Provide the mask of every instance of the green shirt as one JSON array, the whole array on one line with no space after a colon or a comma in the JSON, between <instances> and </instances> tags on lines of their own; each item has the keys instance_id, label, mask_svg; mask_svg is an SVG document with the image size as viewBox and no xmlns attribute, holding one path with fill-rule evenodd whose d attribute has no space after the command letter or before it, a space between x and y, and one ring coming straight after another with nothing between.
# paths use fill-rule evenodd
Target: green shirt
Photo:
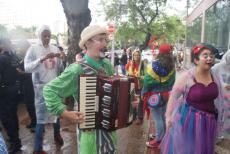
<instances>
[{"instance_id":1,"label":"green shirt","mask_svg":"<svg viewBox=\"0 0 230 154\"><path fill-rule=\"evenodd\" d=\"M78 79L79 75L84 74L84 72L80 64L74 63L67 67L62 74L47 84L43 89L43 95L45 99L46 105L48 109L49 112L55 115L61 115L67 107L62 103L62 98L64 97L73 96L75 100L78 100L78 92L79 86ZM84 56L85 59L89 65L97 69L101 67L103 67L106 73L106 75L110 75L109 76L114 74L114 70L109 60L105 59L101 60L98 62L87 56Z\"/></svg>"},{"instance_id":2,"label":"green shirt","mask_svg":"<svg viewBox=\"0 0 230 154\"><path fill-rule=\"evenodd\" d=\"M50 82L44 87L43 92L43 93L48 111L55 115L61 115L67 107L62 103L62 98L64 97L73 96L75 100L78 100L78 96L79 86L78 79L79 75L83 74L85 73L82 68L83 67L79 64L75 63L67 67L62 74L55 79ZM105 132L107 136L111 139L109 141L109 145L102 145L98 144L96 140L96 131L92 131L84 132L81 131L80 140L80 153L83 154L97 154L98 149L104 149L104 146L108 149L108 146L111 145L116 145L117 139L116 133L115 131L109 132ZM104 68L106 75L110 76L114 74L114 70L109 60L105 59L101 60L98 62L87 56L83 57L88 64L96 69ZM96 130L101 132L103 130Z\"/></svg>"}]
</instances>

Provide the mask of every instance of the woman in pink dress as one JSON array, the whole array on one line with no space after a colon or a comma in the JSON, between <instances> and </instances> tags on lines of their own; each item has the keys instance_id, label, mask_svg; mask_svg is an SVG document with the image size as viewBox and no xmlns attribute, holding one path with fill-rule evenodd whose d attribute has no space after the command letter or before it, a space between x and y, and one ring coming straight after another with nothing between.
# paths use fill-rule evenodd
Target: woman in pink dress
<instances>
[{"instance_id":1,"label":"woman in pink dress","mask_svg":"<svg viewBox=\"0 0 230 154\"><path fill-rule=\"evenodd\" d=\"M218 120L218 116L222 116L220 110L217 105L214 104L214 100L219 99L221 100L221 89L219 80L211 70L212 65L213 66L215 57L213 51L208 46L200 45L194 47L192 51L192 62L194 63L194 67L192 69L181 74L174 85L173 89L170 96L166 112L166 123L167 131L162 141L161 146L161 154L214 154L214 150L215 140L217 132ZM222 103L222 101L218 101L218 103Z\"/></svg>"}]
</instances>

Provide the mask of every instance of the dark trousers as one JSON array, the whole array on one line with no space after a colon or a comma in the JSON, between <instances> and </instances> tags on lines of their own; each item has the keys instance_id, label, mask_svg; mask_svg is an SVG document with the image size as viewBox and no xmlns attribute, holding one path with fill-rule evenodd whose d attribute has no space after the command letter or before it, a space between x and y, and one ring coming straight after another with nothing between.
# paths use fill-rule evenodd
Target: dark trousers
<instances>
[{"instance_id":1,"label":"dark trousers","mask_svg":"<svg viewBox=\"0 0 230 154\"><path fill-rule=\"evenodd\" d=\"M140 93L141 93L141 89L137 90L134 92L137 94L139 94L139 102L137 107L135 108L133 108L133 118L134 120L137 119L143 120L144 114L143 105L143 101L142 101Z\"/></svg>"},{"instance_id":2,"label":"dark trousers","mask_svg":"<svg viewBox=\"0 0 230 154\"><path fill-rule=\"evenodd\" d=\"M20 143L19 134L19 125L17 113L17 105L18 105L14 98L15 98L16 94L15 89L15 87L8 87L6 91L7 92L3 94L5 95L0 95L0 118L2 122L3 127L5 128L6 132L9 137L11 143Z\"/></svg>"},{"instance_id":3,"label":"dark trousers","mask_svg":"<svg viewBox=\"0 0 230 154\"><path fill-rule=\"evenodd\" d=\"M133 108L133 115L134 119L138 119L143 120L143 114L144 116L143 109L143 101L140 101L137 107L138 108Z\"/></svg>"},{"instance_id":4,"label":"dark trousers","mask_svg":"<svg viewBox=\"0 0 230 154\"><path fill-rule=\"evenodd\" d=\"M125 65L121 65L123 64L119 65L121 66L121 70L123 75L126 75L126 72Z\"/></svg>"},{"instance_id":5,"label":"dark trousers","mask_svg":"<svg viewBox=\"0 0 230 154\"><path fill-rule=\"evenodd\" d=\"M36 114L35 110L34 97L34 90L33 86L32 81L25 80L24 83L24 101L29 115L31 119L31 123L34 124L36 124Z\"/></svg>"},{"instance_id":6,"label":"dark trousers","mask_svg":"<svg viewBox=\"0 0 230 154\"><path fill-rule=\"evenodd\" d=\"M43 141L43 136L45 124L36 124L35 140L34 149L34 151L42 151ZM56 123L53 124L54 132L54 136L60 134L60 123L59 118Z\"/></svg>"}]
</instances>

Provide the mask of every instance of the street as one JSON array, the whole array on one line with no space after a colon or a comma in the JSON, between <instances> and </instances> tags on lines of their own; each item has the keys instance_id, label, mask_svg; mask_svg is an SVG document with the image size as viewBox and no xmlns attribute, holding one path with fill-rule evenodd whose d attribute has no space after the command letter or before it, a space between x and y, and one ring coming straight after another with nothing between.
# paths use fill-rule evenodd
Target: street
<instances>
[{"instance_id":1,"label":"street","mask_svg":"<svg viewBox=\"0 0 230 154\"><path fill-rule=\"evenodd\" d=\"M117 131L118 135L118 139L117 152L119 154L141 154L145 153L152 154L159 154L159 149L155 152L150 150L146 148L145 144L147 137L149 129L149 120L145 119L143 124L141 125L137 125L133 124L126 128L121 129ZM60 148L61 147L57 147L54 143L53 136L53 132L52 125L48 124L45 128L43 148L46 151L50 154L73 154L77 153L76 148L76 137L75 126L72 125L67 127L62 125L62 129L61 134L64 140L64 146ZM30 132L25 126L29 123L29 118L24 104L19 104L18 115L19 115L20 131L20 137L22 141L22 152L18 152L17 154L30 154L33 152L34 138L34 133Z\"/></svg>"},{"instance_id":2,"label":"street","mask_svg":"<svg viewBox=\"0 0 230 154\"><path fill-rule=\"evenodd\" d=\"M158 154L160 153L159 149L151 149L146 147L145 143L147 140L149 133L154 133L154 123L150 122L150 120L145 117L142 125L137 125L133 123L133 124L126 128L121 129L117 130L118 137L117 154ZM56 147L54 143L53 136L53 131L52 124L46 125L45 130L44 136L43 149L50 154L77 154L77 147L76 126L72 125L67 125L67 126L62 123L61 130L61 134L64 140L64 146L60 147ZM16 154L32 154L33 150L34 142L34 133L30 132L26 127L29 122L29 118L24 104L20 102L18 109L18 113L20 128L20 137L22 141L22 146L21 151ZM215 151L216 154L230 154L230 135L216 144ZM182 71L177 72L178 77ZM121 73L119 68L118 70L120 74Z\"/></svg>"},{"instance_id":3,"label":"street","mask_svg":"<svg viewBox=\"0 0 230 154\"><path fill-rule=\"evenodd\" d=\"M154 127L153 123L150 124L149 120L145 119L143 125L137 125L133 124L126 128L121 129L117 131L118 137L117 154L160 154L159 149L151 149L146 147L145 144L149 131L154 133ZM52 125L48 124L45 129L43 149L48 152L48 154L77 154L76 143L76 139L75 126L70 126L66 127L62 126L61 134L64 140L64 146L60 148L55 146L53 138L53 132ZM16 154L32 154L34 142L34 133L30 132L25 126L29 123L29 118L26 111L24 104L20 104L18 112L20 124L20 137L22 141L22 151ZM230 137L227 138L218 143L215 150L217 154L230 154Z\"/></svg>"}]
</instances>

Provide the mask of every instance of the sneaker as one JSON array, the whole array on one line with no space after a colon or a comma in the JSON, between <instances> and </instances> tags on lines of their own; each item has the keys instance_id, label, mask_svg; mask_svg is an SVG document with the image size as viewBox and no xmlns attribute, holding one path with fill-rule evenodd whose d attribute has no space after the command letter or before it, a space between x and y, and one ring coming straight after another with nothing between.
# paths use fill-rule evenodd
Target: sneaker
<instances>
[{"instance_id":1,"label":"sneaker","mask_svg":"<svg viewBox=\"0 0 230 154\"><path fill-rule=\"evenodd\" d=\"M159 148L160 142L161 141L152 140L148 142L146 142L146 146L150 148Z\"/></svg>"},{"instance_id":2,"label":"sneaker","mask_svg":"<svg viewBox=\"0 0 230 154\"><path fill-rule=\"evenodd\" d=\"M60 134L58 134L54 136L54 140L57 145L62 146L64 143L63 139Z\"/></svg>"},{"instance_id":3,"label":"sneaker","mask_svg":"<svg viewBox=\"0 0 230 154\"><path fill-rule=\"evenodd\" d=\"M34 151L33 154L48 154L48 153L42 150L43 151Z\"/></svg>"},{"instance_id":4,"label":"sneaker","mask_svg":"<svg viewBox=\"0 0 230 154\"><path fill-rule=\"evenodd\" d=\"M149 139L151 140L155 139L156 135L155 137L155 134L151 133L149 135Z\"/></svg>"},{"instance_id":5,"label":"sneaker","mask_svg":"<svg viewBox=\"0 0 230 154\"><path fill-rule=\"evenodd\" d=\"M225 137L220 135L216 138L215 143L216 144L218 144L223 141Z\"/></svg>"}]
</instances>

